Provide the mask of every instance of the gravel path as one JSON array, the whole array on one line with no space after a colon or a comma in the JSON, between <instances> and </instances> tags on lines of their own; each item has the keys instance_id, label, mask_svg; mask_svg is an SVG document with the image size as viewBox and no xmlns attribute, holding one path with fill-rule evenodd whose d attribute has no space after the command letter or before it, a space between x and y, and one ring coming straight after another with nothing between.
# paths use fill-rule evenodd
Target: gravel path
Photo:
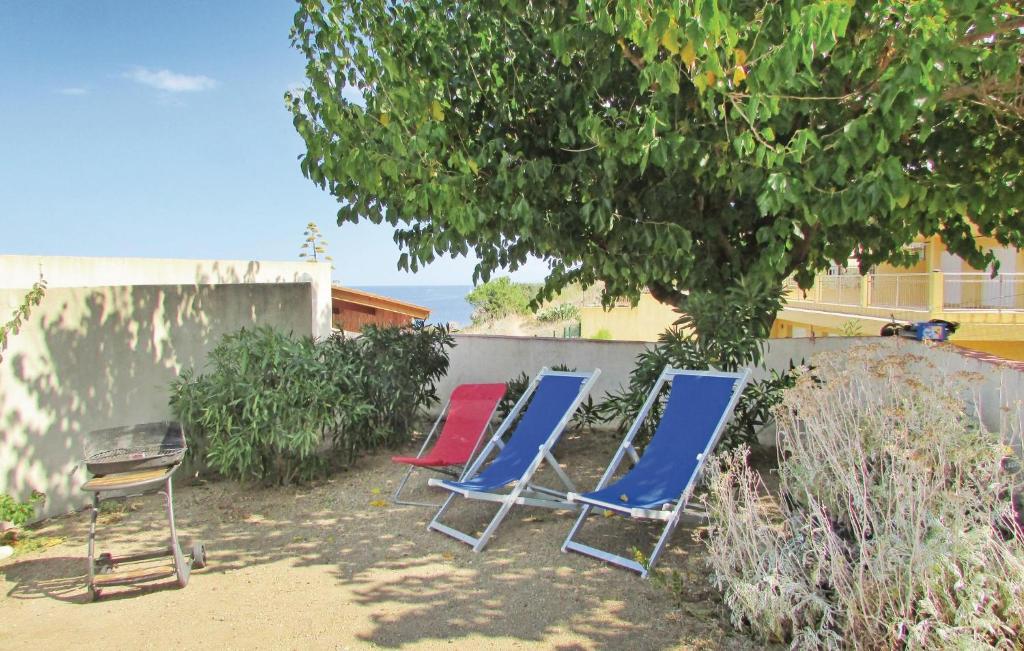
<instances>
[{"instance_id":1,"label":"gravel path","mask_svg":"<svg viewBox=\"0 0 1024 651\"><path fill-rule=\"evenodd\" d=\"M65 648L101 644L107 648L345 648L751 649L763 647L730 630L721 601L707 581L699 544L690 540L694 529L680 526L661 566L681 572L685 601L678 603L664 590L632 574L579 555L559 552L572 519L570 512L516 506L483 553L474 555L464 544L425 529L431 509L391 505L388 499L404 471L382 453L360 461L355 468L312 487L261 489L224 481L180 488L175 495L176 517L185 542L194 537L208 542L209 566L194 573L186 589L165 586L109 589L98 603L85 604L86 513L53 519L33 533L65 539L54 547L0 561L0 637L6 648ZM160 546L167 531L158 497L145 497L103 515L99 547L117 553ZM557 455L580 486L592 486L618 440L608 433L568 435ZM648 550L652 531L618 519L594 518L583 539L627 551L634 544ZM483 503L462 503L450 510L449 524L480 530L493 510ZM437 498L424 486L411 495L420 498Z\"/></svg>"}]
</instances>

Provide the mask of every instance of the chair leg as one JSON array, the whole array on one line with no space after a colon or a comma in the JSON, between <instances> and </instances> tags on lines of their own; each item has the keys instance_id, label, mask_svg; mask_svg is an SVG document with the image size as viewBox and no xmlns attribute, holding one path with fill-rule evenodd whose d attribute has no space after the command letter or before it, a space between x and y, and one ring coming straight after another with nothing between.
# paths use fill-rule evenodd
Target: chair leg
<instances>
[{"instance_id":1,"label":"chair leg","mask_svg":"<svg viewBox=\"0 0 1024 651\"><path fill-rule=\"evenodd\" d=\"M515 502L513 499L506 499L498 511L473 547L473 552L480 552L487 543L500 523L501 523Z\"/></svg>"},{"instance_id":2,"label":"chair leg","mask_svg":"<svg viewBox=\"0 0 1024 651\"><path fill-rule=\"evenodd\" d=\"M665 522L664 528L651 554L648 558L646 564L641 564L635 560L578 542L573 539L579 532L592 506L584 506L584 507L561 547L563 552L573 551L594 557L630 570L639 573L642 578L647 578L651 570L661 555L678 522L678 513L671 519Z\"/></svg>"},{"instance_id":3,"label":"chair leg","mask_svg":"<svg viewBox=\"0 0 1024 651\"><path fill-rule=\"evenodd\" d=\"M88 593L90 601L96 598L97 592L94 586L96 569L95 564L95 551L96 528L97 520L100 504L99 493L94 491L90 517L90 524L88 536L88 546L87 556L88 570L87 574L88 580Z\"/></svg>"},{"instance_id":4,"label":"chair leg","mask_svg":"<svg viewBox=\"0 0 1024 651\"><path fill-rule=\"evenodd\" d=\"M413 473L417 468L414 466L410 465L407 470L392 498L392 503L402 505L429 507L440 507L442 503L431 503L406 500L401 499L400 495ZM445 474L453 474L443 469L437 471Z\"/></svg>"},{"instance_id":5,"label":"chair leg","mask_svg":"<svg viewBox=\"0 0 1024 651\"><path fill-rule=\"evenodd\" d=\"M392 498L392 502L400 504L404 503L400 499L401 492L405 486L412 474L414 466L410 465L407 470L397 488Z\"/></svg>"},{"instance_id":6,"label":"chair leg","mask_svg":"<svg viewBox=\"0 0 1024 651\"><path fill-rule=\"evenodd\" d=\"M440 519L443 515L450 507L457 494L451 492L441 505L439 509L430 523L428 523L428 530L432 529L432 525L441 524Z\"/></svg>"},{"instance_id":7,"label":"chair leg","mask_svg":"<svg viewBox=\"0 0 1024 651\"><path fill-rule=\"evenodd\" d=\"M502 499L500 508L479 537L475 537L441 523L440 519L452 504L457 495L456 493L451 493L428 526L428 530L434 530L446 534L471 546L473 552L480 552L484 548L494 532L504 519L518 498L520 490L518 489Z\"/></svg>"},{"instance_id":8,"label":"chair leg","mask_svg":"<svg viewBox=\"0 0 1024 651\"><path fill-rule=\"evenodd\" d=\"M580 514L571 529L561 547L561 552L566 552L569 544L582 527L586 518L587 518L592 507L589 505L584 505L581 510Z\"/></svg>"},{"instance_id":9,"label":"chair leg","mask_svg":"<svg viewBox=\"0 0 1024 651\"><path fill-rule=\"evenodd\" d=\"M641 576L647 577L651 568L653 568L662 553L679 521L678 512L675 517L667 522L647 562L645 570Z\"/></svg>"}]
</instances>

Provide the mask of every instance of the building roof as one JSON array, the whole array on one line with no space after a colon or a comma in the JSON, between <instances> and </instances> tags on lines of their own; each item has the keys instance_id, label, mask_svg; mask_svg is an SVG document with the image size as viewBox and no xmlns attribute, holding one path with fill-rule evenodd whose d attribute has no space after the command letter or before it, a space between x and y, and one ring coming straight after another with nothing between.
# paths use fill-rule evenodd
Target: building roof
<instances>
[{"instance_id":1,"label":"building roof","mask_svg":"<svg viewBox=\"0 0 1024 651\"><path fill-rule=\"evenodd\" d=\"M332 300L338 300L403 314L415 319L427 319L431 313L429 308L378 294L341 286L336 284L331 287Z\"/></svg>"}]
</instances>

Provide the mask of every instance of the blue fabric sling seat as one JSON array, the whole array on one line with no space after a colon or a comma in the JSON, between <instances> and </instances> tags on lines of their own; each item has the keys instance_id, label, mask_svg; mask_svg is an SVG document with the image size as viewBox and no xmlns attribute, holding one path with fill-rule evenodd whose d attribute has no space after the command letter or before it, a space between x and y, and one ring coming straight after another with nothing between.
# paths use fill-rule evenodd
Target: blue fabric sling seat
<instances>
[{"instance_id":1,"label":"blue fabric sling seat","mask_svg":"<svg viewBox=\"0 0 1024 651\"><path fill-rule=\"evenodd\" d=\"M594 490L586 493L568 492L567 499L583 506L561 549L586 554L637 572L646 577L658 559L687 504L707 456L714 449L750 375L749 370L736 373L684 370L667 367L651 389L644 404ZM646 563L583 543L575 539L594 507L636 519L664 521L663 531ZM668 384L668 397L658 425L642 456L637 453L633 441L658 399ZM611 480L627 456L636 464L615 482Z\"/></svg>"},{"instance_id":2,"label":"blue fabric sling seat","mask_svg":"<svg viewBox=\"0 0 1024 651\"><path fill-rule=\"evenodd\" d=\"M669 397L659 424L643 455L633 468L615 483L605 488L573 497L574 500L592 503L614 510L629 513L632 509L655 510L678 499L701 464L704 451L731 399L736 378L701 375L677 375L672 379Z\"/></svg>"},{"instance_id":3,"label":"blue fabric sling seat","mask_svg":"<svg viewBox=\"0 0 1024 651\"><path fill-rule=\"evenodd\" d=\"M470 545L474 551L480 552L513 506L524 505L561 509L576 509L581 508L567 500L568 491L576 490L567 474L561 469L552 451L575 411L600 375L599 369L589 372L561 372L543 368L531 382L488 443L468 468L462 481L430 479L428 485L442 488L451 492L427 527ZM478 537L443 523L442 518L458 496L475 500L489 501L500 505L497 513ZM532 478L545 460L564 486L564 491L538 485Z\"/></svg>"},{"instance_id":4,"label":"blue fabric sling seat","mask_svg":"<svg viewBox=\"0 0 1024 651\"><path fill-rule=\"evenodd\" d=\"M494 459L477 475L464 481L441 480L433 484L457 491L491 492L502 488L521 479L541 447L548 439L578 396L587 377L548 375L542 378L525 412L507 442Z\"/></svg>"}]
</instances>

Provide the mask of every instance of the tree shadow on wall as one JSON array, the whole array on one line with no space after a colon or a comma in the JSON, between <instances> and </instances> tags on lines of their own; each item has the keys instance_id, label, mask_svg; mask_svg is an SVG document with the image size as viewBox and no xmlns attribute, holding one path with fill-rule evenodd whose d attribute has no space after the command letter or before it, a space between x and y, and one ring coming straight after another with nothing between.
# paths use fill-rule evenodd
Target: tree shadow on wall
<instances>
[{"instance_id":1,"label":"tree shadow on wall","mask_svg":"<svg viewBox=\"0 0 1024 651\"><path fill-rule=\"evenodd\" d=\"M96 288L58 288L49 290L22 332L14 338L0 371L4 395L0 395L0 422L5 434L0 450L7 459L17 460L3 468L2 485L4 492L24 497L34 489L47 493L47 504L40 515L53 515L86 505L88 496L78 490L85 477L81 466L83 435L95 429L169 419L169 386L182 368L201 368L209 351L225 333L266 323L301 332L303 310L296 310L296 305L308 306L308 285L237 285L193 286L127 286Z\"/></svg>"}]
</instances>

